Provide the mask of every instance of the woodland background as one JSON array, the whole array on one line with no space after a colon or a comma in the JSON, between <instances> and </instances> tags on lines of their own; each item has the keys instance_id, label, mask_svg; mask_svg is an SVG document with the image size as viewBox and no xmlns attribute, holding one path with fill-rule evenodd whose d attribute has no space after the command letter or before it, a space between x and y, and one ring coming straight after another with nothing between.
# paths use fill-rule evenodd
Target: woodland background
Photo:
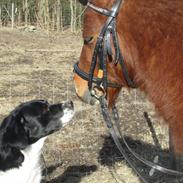
<instances>
[{"instance_id":1,"label":"woodland background","mask_svg":"<svg viewBox=\"0 0 183 183\"><path fill-rule=\"evenodd\" d=\"M0 0L0 27L5 26L10 26L13 28L17 26L28 26L32 25L36 27L41 27L39 28L45 29L49 31L63 31L67 29L71 29L71 32L75 32L78 30L80 30L82 22L83 6L75 0Z\"/></svg>"}]
</instances>

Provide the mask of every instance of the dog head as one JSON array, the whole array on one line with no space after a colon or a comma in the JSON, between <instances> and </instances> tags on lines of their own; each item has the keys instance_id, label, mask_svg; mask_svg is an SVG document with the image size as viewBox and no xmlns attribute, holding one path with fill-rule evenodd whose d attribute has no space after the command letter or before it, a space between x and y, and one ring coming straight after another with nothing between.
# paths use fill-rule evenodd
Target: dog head
<instances>
[{"instance_id":1,"label":"dog head","mask_svg":"<svg viewBox=\"0 0 183 183\"><path fill-rule=\"evenodd\" d=\"M20 151L39 140L40 138L45 137L53 132L57 131L68 123L73 116L74 112L73 102L69 102L51 105L47 101L41 100L35 100L20 105L7 116L3 121L0 127L0 170L4 170L3 171L20 166L24 160L24 156Z\"/></svg>"}]
</instances>

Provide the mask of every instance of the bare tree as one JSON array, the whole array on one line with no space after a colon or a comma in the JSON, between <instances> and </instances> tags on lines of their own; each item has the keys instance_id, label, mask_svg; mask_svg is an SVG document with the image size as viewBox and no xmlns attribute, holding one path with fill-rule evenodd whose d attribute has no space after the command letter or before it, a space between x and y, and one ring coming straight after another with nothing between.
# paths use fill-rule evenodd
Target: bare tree
<instances>
[{"instance_id":1,"label":"bare tree","mask_svg":"<svg viewBox=\"0 0 183 183\"><path fill-rule=\"evenodd\" d=\"M2 5L0 3L0 27L2 27Z\"/></svg>"},{"instance_id":2,"label":"bare tree","mask_svg":"<svg viewBox=\"0 0 183 183\"><path fill-rule=\"evenodd\" d=\"M14 16L15 10L15 4L13 0L12 2L11 15L12 28L14 28L14 20L15 14Z\"/></svg>"},{"instance_id":3,"label":"bare tree","mask_svg":"<svg viewBox=\"0 0 183 183\"><path fill-rule=\"evenodd\" d=\"M42 28L44 28L48 30L53 30L62 31L64 26L69 27L72 32L75 32L80 24L81 24L81 20L80 16L81 12L83 9L79 3L75 0L0 0L0 25L6 26L6 25L11 23L11 24L13 28L15 24L18 25L23 25L27 26L28 24L35 23Z\"/></svg>"},{"instance_id":4,"label":"bare tree","mask_svg":"<svg viewBox=\"0 0 183 183\"><path fill-rule=\"evenodd\" d=\"M74 11L73 24L73 31L76 32L77 26L77 2L78 1L74 0Z\"/></svg>"},{"instance_id":5,"label":"bare tree","mask_svg":"<svg viewBox=\"0 0 183 183\"><path fill-rule=\"evenodd\" d=\"M45 0L45 14L44 12L45 16L45 25L47 30L51 29L50 28L50 15L49 8L49 4L48 0Z\"/></svg>"},{"instance_id":6,"label":"bare tree","mask_svg":"<svg viewBox=\"0 0 183 183\"><path fill-rule=\"evenodd\" d=\"M56 9L57 11L56 3L54 3L53 5L52 3L51 14L51 30L55 31L53 30L55 30L56 22L56 16L57 14Z\"/></svg>"},{"instance_id":7,"label":"bare tree","mask_svg":"<svg viewBox=\"0 0 183 183\"><path fill-rule=\"evenodd\" d=\"M28 24L28 0L23 0L24 7L25 19L25 26L29 25Z\"/></svg>"},{"instance_id":8,"label":"bare tree","mask_svg":"<svg viewBox=\"0 0 183 183\"><path fill-rule=\"evenodd\" d=\"M23 9L19 8L18 13L17 24L20 25L21 25L22 21L22 10Z\"/></svg>"},{"instance_id":9,"label":"bare tree","mask_svg":"<svg viewBox=\"0 0 183 183\"><path fill-rule=\"evenodd\" d=\"M73 29L74 25L74 13L73 4L73 0L70 0L70 4L71 18L70 24L71 32L75 31L74 30L74 27Z\"/></svg>"},{"instance_id":10,"label":"bare tree","mask_svg":"<svg viewBox=\"0 0 183 183\"><path fill-rule=\"evenodd\" d=\"M57 0L57 8L56 12L57 16L57 31L60 31L62 29L61 22L61 13L62 15L61 8L61 4L60 0Z\"/></svg>"},{"instance_id":11,"label":"bare tree","mask_svg":"<svg viewBox=\"0 0 183 183\"><path fill-rule=\"evenodd\" d=\"M80 29L82 26L82 17L83 11L82 6L79 2L79 8L78 6L79 11L78 20L78 28Z\"/></svg>"},{"instance_id":12,"label":"bare tree","mask_svg":"<svg viewBox=\"0 0 183 183\"><path fill-rule=\"evenodd\" d=\"M36 14L37 18L37 24L41 27L42 27L44 23L43 16L43 11L44 13L43 9L44 5L43 7L44 3L43 5L43 0L37 0L37 14L36 12L37 16Z\"/></svg>"}]
</instances>

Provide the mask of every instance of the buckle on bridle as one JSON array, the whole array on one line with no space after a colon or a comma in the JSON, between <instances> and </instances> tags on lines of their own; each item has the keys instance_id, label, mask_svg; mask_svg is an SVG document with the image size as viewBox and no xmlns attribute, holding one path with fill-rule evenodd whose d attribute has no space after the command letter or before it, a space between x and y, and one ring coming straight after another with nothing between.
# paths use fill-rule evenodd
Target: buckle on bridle
<instances>
[{"instance_id":1,"label":"buckle on bridle","mask_svg":"<svg viewBox=\"0 0 183 183\"><path fill-rule=\"evenodd\" d=\"M106 97L106 92L103 86L101 85L103 84L94 86L92 90L91 91L91 95L95 97L96 99L100 99L102 97Z\"/></svg>"}]
</instances>

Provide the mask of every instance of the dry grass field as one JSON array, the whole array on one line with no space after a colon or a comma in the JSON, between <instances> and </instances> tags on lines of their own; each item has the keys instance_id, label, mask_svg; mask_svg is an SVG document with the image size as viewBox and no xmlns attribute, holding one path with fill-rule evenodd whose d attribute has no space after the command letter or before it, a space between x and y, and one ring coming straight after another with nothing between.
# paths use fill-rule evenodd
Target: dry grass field
<instances>
[{"instance_id":1,"label":"dry grass field","mask_svg":"<svg viewBox=\"0 0 183 183\"><path fill-rule=\"evenodd\" d=\"M140 183L140 181L125 161L118 151L109 135L102 118L98 106L91 106L83 103L77 98L72 81L73 72L73 65L79 58L82 45L81 35L76 35L66 32L60 34L48 33L39 31L33 32L29 32L21 30L4 29L0 29L0 118L1 120L15 107L22 102L34 99L46 99L52 103L68 100L73 100L75 106L76 114L71 124L67 126L62 130L48 138L43 149L43 166L44 182L51 183ZM122 129L131 147L142 156L152 161L159 152L155 145L147 124L143 116L144 111L148 112L156 129L157 135L163 149L161 153L167 165L168 163L166 147L168 143L167 127L162 124L162 120L156 118L153 107L144 96L143 94L136 90L131 91L129 95L128 91L123 90L118 100L117 106L120 112ZM154 176L149 177L149 182L156 183L164 182L175 183L175 179L166 180L164 175L155 172ZM149 174L150 169L132 158L134 161L135 165L142 174Z\"/></svg>"}]
</instances>

